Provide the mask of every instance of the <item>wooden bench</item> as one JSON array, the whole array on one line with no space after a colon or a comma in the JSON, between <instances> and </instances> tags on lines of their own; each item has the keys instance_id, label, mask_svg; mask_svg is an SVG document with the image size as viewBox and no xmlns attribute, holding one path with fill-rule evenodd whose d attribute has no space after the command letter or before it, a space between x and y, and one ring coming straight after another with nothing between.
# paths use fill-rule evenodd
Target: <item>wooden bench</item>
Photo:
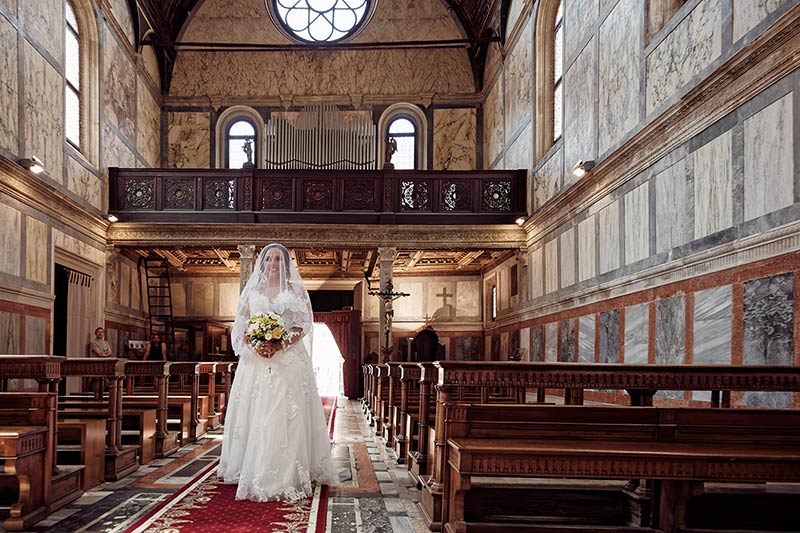
<instances>
[{"instance_id":1,"label":"wooden bench","mask_svg":"<svg viewBox=\"0 0 800 533\"><path fill-rule=\"evenodd\" d=\"M58 464L63 465L84 465L82 489L86 491L101 484L105 479L105 458L106 420L105 413L101 413L101 417L89 418L77 418L59 421L57 450Z\"/></svg>"},{"instance_id":2,"label":"wooden bench","mask_svg":"<svg viewBox=\"0 0 800 533\"><path fill-rule=\"evenodd\" d=\"M448 470L445 483L449 488L447 531L453 533L489 530L467 511L473 476L575 479L653 479L653 527L665 533L673 533L686 526L686 508L690 498L703 492L703 482L749 483L756 482L800 482L800 412L791 410L622 407L520 405L516 406L474 405L453 403L446 407L450 436L448 440ZM633 524L608 524L612 526L629 526Z\"/></svg>"},{"instance_id":3,"label":"wooden bench","mask_svg":"<svg viewBox=\"0 0 800 533\"><path fill-rule=\"evenodd\" d=\"M478 388L483 395L491 399L491 391L514 391L518 398L524 400L527 389L562 391L567 404L582 404L585 389L620 390L628 392L631 405L644 406L652 405L655 394L660 390L712 391L712 407L730 406L730 391L800 391L800 367L739 366L719 365L658 365L498 362L436 361L431 371L436 375L436 405L434 429L430 434L433 439L430 455L432 462L429 476L419 476L422 486L421 509L431 530L439 530L442 526L442 517L448 516L444 475L447 467L445 449L448 435L443 406L463 397L462 390ZM429 369L423 367L423 378Z\"/></svg>"},{"instance_id":4,"label":"wooden bench","mask_svg":"<svg viewBox=\"0 0 800 533\"><path fill-rule=\"evenodd\" d=\"M169 363L160 361L126 361L125 366L125 374L128 379L126 386L126 391L129 396L133 391L133 378L147 377L152 378L154 385L154 400L149 400L143 405L135 403L133 398L128 397L128 404L140 408L156 408L155 458L165 458L179 449L178 440L179 434L168 430L168 393Z\"/></svg>"}]
</instances>

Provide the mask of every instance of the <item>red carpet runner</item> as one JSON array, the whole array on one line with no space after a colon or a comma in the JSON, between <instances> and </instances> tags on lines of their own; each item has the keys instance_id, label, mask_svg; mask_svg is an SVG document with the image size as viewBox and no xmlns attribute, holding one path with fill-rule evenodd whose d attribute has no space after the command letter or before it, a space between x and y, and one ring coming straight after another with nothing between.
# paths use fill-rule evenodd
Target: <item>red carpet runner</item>
<instances>
[{"instance_id":1,"label":"red carpet runner","mask_svg":"<svg viewBox=\"0 0 800 533\"><path fill-rule=\"evenodd\" d=\"M202 471L188 484L127 529L125 533L218 533L226 532L321 533L325 531L328 499L328 486L317 487L314 498L294 503L241 501L235 500L236 485L218 484L216 474L218 461L214 461L211 465ZM323 398L323 404L331 438L335 420L336 398Z\"/></svg>"}]
</instances>

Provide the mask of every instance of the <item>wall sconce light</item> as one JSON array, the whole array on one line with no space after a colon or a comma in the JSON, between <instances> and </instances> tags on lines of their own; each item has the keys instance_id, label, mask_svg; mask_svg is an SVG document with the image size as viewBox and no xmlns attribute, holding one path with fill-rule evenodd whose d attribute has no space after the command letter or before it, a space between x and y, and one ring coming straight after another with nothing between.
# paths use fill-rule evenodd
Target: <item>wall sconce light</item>
<instances>
[{"instance_id":1,"label":"wall sconce light","mask_svg":"<svg viewBox=\"0 0 800 533\"><path fill-rule=\"evenodd\" d=\"M45 168L43 163L37 156L32 156L30 159L26 158L18 161L21 166L35 174L39 174L44 172Z\"/></svg>"},{"instance_id":2,"label":"wall sconce light","mask_svg":"<svg viewBox=\"0 0 800 533\"><path fill-rule=\"evenodd\" d=\"M112 223L118 222L118 217L113 214L109 213L107 217L107 220Z\"/></svg>"},{"instance_id":3,"label":"wall sconce light","mask_svg":"<svg viewBox=\"0 0 800 533\"><path fill-rule=\"evenodd\" d=\"M592 160L583 161L585 160L580 160L573 166L572 171L573 175L579 178L584 176L587 173L595 166L595 162Z\"/></svg>"},{"instance_id":4,"label":"wall sconce light","mask_svg":"<svg viewBox=\"0 0 800 533\"><path fill-rule=\"evenodd\" d=\"M516 224L520 226L522 226L527 218L520 216L515 221Z\"/></svg>"}]
</instances>

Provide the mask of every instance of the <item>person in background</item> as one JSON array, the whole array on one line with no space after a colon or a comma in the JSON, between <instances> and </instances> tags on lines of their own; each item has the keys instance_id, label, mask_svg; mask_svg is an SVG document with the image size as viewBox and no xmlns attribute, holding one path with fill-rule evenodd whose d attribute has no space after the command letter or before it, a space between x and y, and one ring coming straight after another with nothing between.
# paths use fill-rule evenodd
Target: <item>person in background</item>
<instances>
[{"instance_id":1,"label":"person in background","mask_svg":"<svg viewBox=\"0 0 800 533\"><path fill-rule=\"evenodd\" d=\"M112 352L109 342L105 339L105 331L101 326L95 329L95 337L90 344L90 357L107 358L111 356ZM108 380L105 378L88 378L88 384L89 388L93 393L96 399L101 399L104 391L108 385Z\"/></svg>"},{"instance_id":2,"label":"person in background","mask_svg":"<svg viewBox=\"0 0 800 533\"><path fill-rule=\"evenodd\" d=\"M154 334L152 337L148 353L146 360L157 361L167 361L167 347L166 342L162 341L159 334Z\"/></svg>"}]
</instances>

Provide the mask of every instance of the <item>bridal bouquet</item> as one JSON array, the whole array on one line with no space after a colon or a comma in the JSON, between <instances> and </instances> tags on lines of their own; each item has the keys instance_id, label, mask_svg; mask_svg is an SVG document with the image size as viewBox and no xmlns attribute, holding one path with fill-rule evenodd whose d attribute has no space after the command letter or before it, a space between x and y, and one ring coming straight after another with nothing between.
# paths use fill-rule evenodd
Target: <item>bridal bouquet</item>
<instances>
[{"instance_id":1,"label":"bridal bouquet","mask_svg":"<svg viewBox=\"0 0 800 533\"><path fill-rule=\"evenodd\" d=\"M285 324L281 316L273 313L259 313L250 317L247 326L247 334L250 344L257 352L260 346L265 343L282 344L298 333L290 330Z\"/></svg>"}]
</instances>

